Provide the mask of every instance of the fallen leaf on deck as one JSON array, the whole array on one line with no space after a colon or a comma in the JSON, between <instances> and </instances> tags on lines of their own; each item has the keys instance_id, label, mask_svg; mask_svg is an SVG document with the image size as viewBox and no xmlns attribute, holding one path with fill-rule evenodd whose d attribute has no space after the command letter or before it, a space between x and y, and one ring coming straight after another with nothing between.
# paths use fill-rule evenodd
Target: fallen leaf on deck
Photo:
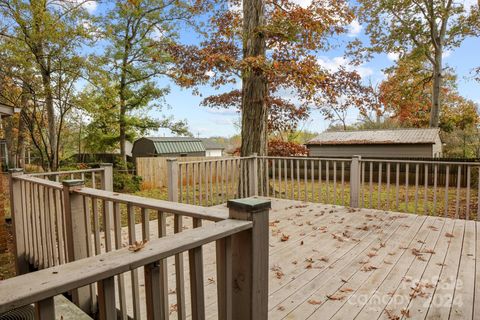
<instances>
[{"instance_id":1,"label":"fallen leaf on deck","mask_svg":"<svg viewBox=\"0 0 480 320\"><path fill-rule=\"evenodd\" d=\"M394 314L392 310L386 309L385 312L389 320L399 320L400 318L400 317Z\"/></svg>"},{"instance_id":2,"label":"fallen leaf on deck","mask_svg":"<svg viewBox=\"0 0 480 320\"><path fill-rule=\"evenodd\" d=\"M143 249L148 241L149 240L146 240L142 241L135 241L135 243L129 246L129 250L133 252L137 252Z\"/></svg>"},{"instance_id":3,"label":"fallen leaf on deck","mask_svg":"<svg viewBox=\"0 0 480 320\"><path fill-rule=\"evenodd\" d=\"M309 302L307 303L314 305L318 305L322 304L322 301L311 299L307 301Z\"/></svg>"},{"instance_id":4,"label":"fallen leaf on deck","mask_svg":"<svg viewBox=\"0 0 480 320\"><path fill-rule=\"evenodd\" d=\"M351 288L343 288L339 290L341 291L339 292L345 292L343 293L347 292L350 292L355 291Z\"/></svg>"},{"instance_id":5,"label":"fallen leaf on deck","mask_svg":"<svg viewBox=\"0 0 480 320\"><path fill-rule=\"evenodd\" d=\"M327 298L330 300L338 300L336 301L342 300L346 297L341 295L335 294L332 295L327 295Z\"/></svg>"},{"instance_id":6,"label":"fallen leaf on deck","mask_svg":"<svg viewBox=\"0 0 480 320\"><path fill-rule=\"evenodd\" d=\"M289 235L282 234L281 239L279 239L283 242L288 241L290 237Z\"/></svg>"},{"instance_id":7,"label":"fallen leaf on deck","mask_svg":"<svg viewBox=\"0 0 480 320\"><path fill-rule=\"evenodd\" d=\"M371 265L364 265L361 269L361 271L367 272L370 271L378 269L378 267Z\"/></svg>"},{"instance_id":8,"label":"fallen leaf on deck","mask_svg":"<svg viewBox=\"0 0 480 320\"><path fill-rule=\"evenodd\" d=\"M282 311L286 310L285 309L285 307L283 306L279 306L278 305L277 310Z\"/></svg>"},{"instance_id":9,"label":"fallen leaf on deck","mask_svg":"<svg viewBox=\"0 0 480 320\"><path fill-rule=\"evenodd\" d=\"M401 312L402 315L407 318L410 318L410 311L407 309L402 309Z\"/></svg>"},{"instance_id":10,"label":"fallen leaf on deck","mask_svg":"<svg viewBox=\"0 0 480 320\"><path fill-rule=\"evenodd\" d=\"M451 233L447 233L449 232L445 233L445 236L451 238L452 238L455 236Z\"/></svg>"}]
</instances>

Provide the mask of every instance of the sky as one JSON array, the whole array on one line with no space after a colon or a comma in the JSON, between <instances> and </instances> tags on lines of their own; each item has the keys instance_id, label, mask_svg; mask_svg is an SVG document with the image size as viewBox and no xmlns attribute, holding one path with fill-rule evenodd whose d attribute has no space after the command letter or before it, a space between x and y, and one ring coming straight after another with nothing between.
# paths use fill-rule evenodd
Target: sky
<instances>
[{"instance_id":1,"label":"sky","mask_svg":"<svg viewBox=\"0 0 480 320\"><path fill-rule=\"evenodd\" d=\"M237 124L241 115L235 110L219 110L201 106L202 97L194 95L191 90L183 89L166 79L158 79L159 86L166 86L170 87L170 92L165 98L167 106L161 112L153 111L149 113L152 117L159 118L163 116L172 116L178 120L187 120L190 130L195 136L203 137L222 136L227 137L240 133ZM318 54L318 61L326 68L332 71L336 70L341 66L345 66L349 70L355 70L361 75L363 82L376 84L386 78L382 70L394 64L396 58L395 54L381 54L376 56L369 62L353 68L344 56L344 45L356 37L366 41L363 26L355 20L348 27L348 32L331 40L340 45L336 49ZM461 95L480 104L480 84L472 79L472 68L480 66L480 38L467 38L457 49L444 53L444 61L445 65L455 69L458 77L458 89ZM300 129L316 132L320 132L328 128L329 122L324 120L320 113L313 111L309 119L300 125ZM197 41L196 36L190 32L180 35L180 41L186 43L193 43ZM206 86L199 88L203 96L222 93ZM94 2L90 2L87 9L94 14L102 9ZM348 117L348 123L357 121L358 113L352 110ZM168 130L160 130L156 132L152 132L151 135L164 136L172 135ZM295 0L301 5L305 5L311 0ZM464 0L469 3L474 0Z\"/></svg>"}]
</instances>

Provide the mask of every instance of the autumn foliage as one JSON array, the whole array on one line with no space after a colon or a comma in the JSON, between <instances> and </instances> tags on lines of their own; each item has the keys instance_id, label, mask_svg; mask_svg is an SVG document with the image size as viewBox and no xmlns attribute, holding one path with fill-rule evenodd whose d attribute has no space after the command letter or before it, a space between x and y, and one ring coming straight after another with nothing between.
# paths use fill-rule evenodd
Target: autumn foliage
<instances>
[{"instance_id":1,"label":"autumn foliage","mask_svg":"<svg viewBox=\"0 0 480 320\"><path fill-rule=\"evenodd\" d=\"M276 138L271 138L268 143L268 156L290 157L291 156L308 156L308 150L306 146L292 141L286 141ZM240 148L238 148L234 151L234 155L240 155Z\"/></svg>"}]
</instances>

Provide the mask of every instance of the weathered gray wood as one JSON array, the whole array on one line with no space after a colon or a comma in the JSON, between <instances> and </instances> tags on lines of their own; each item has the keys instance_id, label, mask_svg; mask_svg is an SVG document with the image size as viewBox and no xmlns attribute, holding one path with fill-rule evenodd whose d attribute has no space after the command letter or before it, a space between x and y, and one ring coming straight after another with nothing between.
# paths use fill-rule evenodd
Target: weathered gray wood
<instances>
[{"instance_id":1,"label":"weathered gray wood","mask_svg":"<svg viewBox=\"0 0 480 320\"><path fill-rule=\"evenodd\" d=\"M253 229L232 235L232 278L235 285L232 296L233 301L232 306L232 319L244 320L253 319L267 319L268 309L268 251L269 245L268 218L271 205L270 201L259 199L246 199L230 201L226 204L229 208L229 215L231 219L246 220L253 222Z\"/></svg>"},{"instance_id":2,"label":"weathered gray wood","mask_svg":"<svg viewBox=\"0 0 480 320\"><path fill-rule=\"evenodd\" d=\"M146 245L148 249L132 252L128 247L106 253L100 256L95 256L62 265L13 278L0 282L0 292L9 292L9 295L0 295L0 313L45 299L76 288L81 287L126 272L191 249L244 231L252 228L253 223L249 221L236 221L230 219L198 228L179 234L172 235L159 239L154 239Z\"/></svg>"},{"instance_id":3,"label":"weathered gray wood","mask_svg":"<svg viewBox=\"0 0 480 320\"><path fill-rule=\"evenodd\" d=\"M125 286L125 280L123 274L119 274L117 277L117 283L118 293L120 305L120 314L118 315L120 319L125 320L127 319L126 291ZM114 229L115 249L122 249L121 220L121 212L119 203L113 203L114 225Z\"/></svg>"},{"instance_id":4,"label":"weathered gray wood","mask_svg":"<svg viewBox=\"0 0 480 320\"><path fill-rule=\"evenodd\" d=\"M140 304L139 281L139 277L137 269L131 269L131 282L132 298L134 318L139 320L140 316ZM128 227L128 237L130 245L135 245L136 241L136 233L135 214L133 205L127 205Z\"/></svg>"},{"instance_id":5,"label":"weathered gray wood","mask_svg":"<svg viewBox=\"0 0 480 320\"><path fill-rule=\"evenodd\" d=\"M217 297L218 315L218 319L232 320L232 286L233 282L232 275L232 260L231 241L231 237L227 237L216 241L216 259L217 281Z\"/></svg>"},{"instance_id":6,"label":"weathered gray wood","mask_svg":"<svg viewBox=\"0 0 480 320\"><path fill-rule=\"evenodd\" d=\"M15 262L16 274L19 275L29 272L29 268L26 255L26 248L27 244L25 231L25 214L22 208L22 200L26 201L22 195L22 189L21 180L15 179L15 177L22 175L24 171L21 169L10 169L10 179L9 183L10 187L10 202L13 230L13 236L15 255Z\"/></svg>"},{"instance_id":7,"label":"weathered gray wood","mask_svg":"<svg viewBox=\"0 0 480 320\"><path fill-rule=\"evenodd\" d=\"M104 170L100 171L101 175L101 189L107 191L112 191L113 193L113 164L107 163L102 163L101 165L100 163L100 168ZM104 202L105 207L103 209L104 213L109 216L108 217L109 221L113 221L113 204L110 202ZM110 224L108 229L106 230L113 230L113 225ZM105 215L105 220L107 220L107 218Z\"/></svg>"},{"instance_id":8,"label":"weathered gray wood","mask_svg":"<svg viewBox=\"0 0 480 320\"><path fill-rule=\"evenodd\" d=\"M178 163L177 159L173 158L169 159L167 159L168 181L168 200L172 202L178 202Z\"/></svg>"},{"instance_id":9,"label":"weathered gray wood","mask_svg":"<svg viewBox=\"0 0 480 320\"><path fill-rule=\"evenodd\" d=\"M84 200L82 195L75 193L75 190L84 187L84 182L81 180L63 180L64 210L66 227L68 262L72 262L86 258L88 255L86 240L87 236L85 223L84 210ZM90 313L91 307L91 299L89 286L75 289L72 294L74 303L86 313Z\"/></svg>"},{"instance_id":10,"label":"weathered gray wood","mask_svg":"<svg viewBox=\"0 0 480 320\"><path fill-rule=\"evenodd\" d=\"M158 262L159 270L159 277L160 299L156 301L159 306L161 311L161 315L163 319L168 319L169 314L168 279L168 272L167 259L163 259ZM166 226L166 216L164 212L159 211L157 212L158 226L158 237L161 238L165 237L167 235Z\"/></svg>"},{"instance_id":11,"label":"weathered gray wood","mask_svg":"<svg viewBox=\"0 0 480 320\"><path fill-rule=\"evenodd\" d=\"M102 280L98 282L98 298L99 320L117 320L117 311L115 301L115 280L113 276Z\"/></svg>"},{"instance_id":12,"label":"weathered gray wood","mask_svg":"<svg viewBox=\"0 0 480 320\"><path fill-rule=\"evenodd\" d=\"M35 315L36 315L35 319L40 320L55 320L55 309L54 300L53 296L48 298L44 299L36 303L35 308L36 310Z\"/></svg>"},{"instance_id":13,"label":"weathered gray wood","mask_svg":"<svg viewBox=\"0 0 480 320\"><path fill-rule=\"evenodd\" d=\"M191 316L193 320L205 320L205 302L203 266L203 258L202 247L198 247L189 250L188 254L189 256L190 276L191 304L192 312Z\"/></svg>"},{"instance_id":14,"label":"weathered gray wood","mask_svg":"<svg viewBox=\"0 0 480 320\"><path fill-rule=\"evenodd\" d=\"M177 304L177 317L182 320L186 318L185 301L185 290L184 263L183 254L184 253L180 252L175 255L175 273ZM174 230L175 234L183 232L183 220L182 216L176 215L174 217Z\"/></svg>"},{"instance_id":15,"label":"weathered gray wood","mask_svg":"<svg viewBox=\"0 0 480 320\"><path fill-rule=\"evenodd\" d=\"M145 287L145 299L147 315L147 320L157 320L164 319L165 314L164 305L160 303L162 291L160 285L160 273L159 262L156 262L149 264L144 267Z\"/></svg>"},{"instance_id":16,"label":"weathered gray wood","mask_svg":"<svg viewBox=\"0 0 480 320\"><path fill-rule=\"evenodd\" d=\"M354 208L358 208L359 206L359 202L360 180L360 161L361 157L360 156L356 156L352 158L352 159L350 167L350 207ZM321 201L321 199L318 200ZM321 171L321 166L320 169Z\"/></svg>"}]
</instances>

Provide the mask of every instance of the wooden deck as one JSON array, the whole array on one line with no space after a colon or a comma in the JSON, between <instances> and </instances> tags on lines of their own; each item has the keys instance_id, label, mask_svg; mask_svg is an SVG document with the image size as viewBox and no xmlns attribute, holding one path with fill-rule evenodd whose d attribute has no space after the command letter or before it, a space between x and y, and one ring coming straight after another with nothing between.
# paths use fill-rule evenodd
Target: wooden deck
<instances>
[{"instance_id":1,"label":"wooden deck","mask_svg":"<svg viewBox=\"0 0 480 320\"><path fill-rule=\"evenodd\" d=\"M480 319L480 222L361 209L353 210L342 207L285 200L272 199L270 232L269 319L434 319ZM216 318L215 248L213 244L204 247L205 293L207 317L212 319ZM172 258L168 263L171 318L176 319L175 273ZM188 272L185 272L187 313L189 315ZM143 274L139 269L140 293L143 299ZM129 276L127 278L127 292L131 292ZM146 307L141 304L143 320ZM185 218L185 226L191 226L191 222ZM157 230L153 226L157 221L151 221L151 230ZM127 242L128 235L126 229L123 242ZM188 258L185 254L185 265L188 269ZM171 220L167 228L174 228ZM130 315L133 307L129 301ZM139 239L142 231L138 229Z\"/></svg>"}]
</instances>

